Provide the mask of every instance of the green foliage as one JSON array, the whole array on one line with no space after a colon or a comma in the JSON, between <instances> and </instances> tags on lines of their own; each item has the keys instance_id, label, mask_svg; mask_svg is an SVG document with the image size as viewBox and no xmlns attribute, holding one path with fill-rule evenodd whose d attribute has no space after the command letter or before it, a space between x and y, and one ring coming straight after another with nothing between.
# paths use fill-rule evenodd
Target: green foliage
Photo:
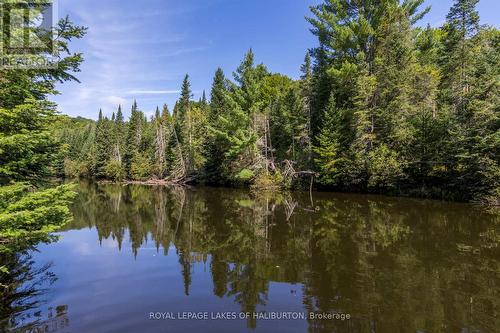
<instances>
[{"instance_id":1,"label":"green foliage","mask_svg":"<svg viewBox=\"0 0 500 333\"><path fill-rule=\"evenodd\" d=\"M96 132L96 128L95 123L90 120L78 117L73 119L68 117L60 117L56 122L52 124L52 133L56 141L63 143L62 148L59 153L57 161L56 160L58 176L67 176L76 178L83 177L89 177L92 173L95 148L94 143Z\"/></svg>"},{"instance_id":2,"label":"green foliage","mask_svg":"<svg viewBox=\"0 0 500 333\"><path fill-rule=\"evenodd\" d=\"M56 48L56 57L59 61L57 68L47 69L17 70L0 69L0 253L11 253L24 250L40 241L50 241L50 233L71 219L68 206L74 195L71 185L50 188L40 187L41 180L61 172L64 156L71 149L69 145L61 146L55 139L53 133L57 125L65 121L56 113L56 105L47 100L47 95L56 94L55 83L77 79L70 73L78 71L82 59L81 54L71 54L68 47L69 41L74 38L81 38L85 32L85 28L74 26L67 18L60 21L54 29L59 38L54 41Z\"/></svg>"},{"instance_id":3,"label":"green foliage","mask_svg":"<svg viewBox=\"0 0 500 333\"><path fill-rule=\"evenodd\" d=\"M222 123L220 121L228 111L228 95L229 93L225 76L222 69L218 68L214 76L211 91L211 98L209 112L207 119L207 138L204 151L205 163L203 172L205 181L208 183L215 184L222 182L221 180L224 176L224 160L220 157L224 155L224 141L220 135L217 135L219 129L222 129Z\"/></svg>"},{"instance_id":4,"label":"green foliage","mask_svg":"<svg viewBox=\"0 0 500 333\"><path fill-rule=\"evenodd\" d=\"M185 119L187 114L188 114L190 107L190 101L192 96L191 87L189 80L189 75L186 74L186 75L183 81L181 89L181 96L179 102L179 106L178 111L176 115L176 119L177 119L179 123L183 123L186 119Z\"/></svg>"},{"instance_id":5,"label":"green foliage","mask_svg":"<svg viewBox=\"0 0 500 333\"><path fill-rule=\"evenodd\" d=\"M142 124L144 116L142 112L138 110L138 106L135 100L131 112L131 117L128 123L127 133L125 145L124 164L126 174L130 177L131 175L132 162L134 157L138 154L140 148L142 137Z\"/></svg>"},{"instance_id":6,"label":"green foliage","mask_svg":"<svg viewBox=\"0 0 500 333\"><path fill-rule=\"evenodd\" d=\"M342 165L344 161L341 150L341 128L344 122L343 115L336 107L335 97L332 95L329 102L324 118L325 123L318 138L318 145L314 150L317 156L315 162L321 174L321 182L326 185L338 185L341 183L343 174L342 173Z\"/></svg>"},{"instance_id":7,"label":"green foliage","mask_svg":"<svg viewBox=\"0 0 500 333\"><path fill-rule=\"evenodd\" d=\"M72 178L79 178L92 175L91 174L91 167L89 163L78 160L72 160L68 158L66 158L63 163L64 163L64 167L63 171L65 176Z\"/></svg>"},{"instance_id":8,"label":"green foliage","mask_svg":"<svg viewBox=\"0 0 500 333\"><path fill-rule=\"evenodd\" d=\"M280 172L276 172L272 174L262 172L256 177L252 185L252 189L257 190L269 191L278 190L282 188L285 184L284 179Z\"/></svg>"},{"instance_id":9,"label":"green foliage","mask_svg":"<svg viewBox=\"0 0 500 333\"><path fill-rule=\"evenodd\" d=\"M465 200L497 201L499 191L499 103L500 37L498 29L480 25L476 8L477 0L456 0L442 28L415 27L415 23L430 11L422 6L424 0L388 1L371 0L365 1L326 0L311 8L311 31L318 39L318 46L306 53L299 81L270 71L262 64L257 63L253 51L249 49L229 81L220 68L215 72L209 102L204 92L199 101L193 101L189 75L183 79L180 96L171 114L157 110L154 117L147 119L134 102L129 122L124 121L120 106L113 120L100 116L98 123L72 127L76 132L59 136L65 150L57 152L58 170L65 169L67 175L82 175L90 171L91 176L115 179L167 179L174 182L203 182L211 184L247 183L252 185L286 187L304 175L317 175L320 186L331 189L408 194ZM94 161L90 167L86 161Z\"/></svg>"},{"instance_id":10,"label":"green foliage","mask_svg":"<svg viewBox=\"0 0 500 333\"><path fill-rule=\"evenodd\" d=\"M49 189L34 191L32 187L26 183L17 183L15 184L0 187L0 197L3 203L0 207L0 252L20 250L29 245L33 245L41 241L47 241L51 239L49 234L66 223L72 218L68 206L75 196L74 185L65 185Z\"/></svg>"},{"instance_id":11,"label":"green foliage","mask_svg":"<svg viewBox=\"0 0 500 333\"><path fill-rule=\"evenodd\" d=\"M368 183L368 187L381 188L391 190L397 186L399 181L404 177L403 166L398 158L398 154L383 144L370 152L369 157L370 165L369 169L370 177Z\"/></svg>"},{"instance_id":12,"label":"green foliage","mask_svg":"<svg viewBox=\"0 0 500 333\"><path fill-rule=\"evenodd\" d=\"M124 179L125 177L125 171L121 163L117 160L111 160L109 161L108 161L105 167L105 177L114 181L120 181Z\"/></svg>"},{"instance_id":13,"label":"green foliage","mask_svg":"<svg viewBox=\"0 0 500 333\"><path fill-rule=\"evenodd\" d=\"M95 146L96 154L95 152L94 171L95 175L99 178L105 177L107 173L106 171L111 155L113 146L109 142L112 137L112 128L113 122L107 118L103 118L102 110L100 110L99 115L99 120L97 121L96 128Z\"/></svg>"},{"instance_id":14,"label":"green foliage","mask_svg":"<svg viewBox=\"0 0 500 333\"><path fill-rule=\"evenodd\" d=\"M150 161L146 155L140 153L136 153L133 157L131 162L130 173L130 178L134 180L144 180L148 179L151 175L151 166Z\"/></svg>"},{"instance_id":15,"label":"green foliage","mask_svg":"<svg viewBox=\"0 0 500 333\"><path fill-rule=\"evenodd\" d=\"M312 8L313 17L308 19L320 44L312 53L316 60L313 70L314 96L312 116L316 155L315 160L323 185L377 191L411 191L418 187L421 195L436 195L433 188L441 188L441 195L467 200L496 197L493 193L498 193L498 141L493 137L498 137L498 77L499 59L497 29L480 27L474 0L457 0L451 9L444 27L439 29L412 27L429 9L418 10L423 1L387 2L368 1L359 3L340 0L326 2ZM333 96L335 105L326 98L328 90Z\"/></svg>"},{"instance_id":16,"label":"green foliage","mask_svg":"<svg viewBox=\"0 0 500 333\"><path fill-rule=\"evenodd\" d=\"M244 169L239 172L239 173L235 175L235 178L239 181L246 183L246 182L250 182L255 176L254 172L252 170L246 169Z\"/></svg>"},{"instance_id":17,"label":"green foliage","mask_svg":"<svg viewBox=\"0 0 500 333\"><path fill-rule=\"evenodd\" d=\"M30 99L22 102L11 109L0 108L0 182L4 182L10 180L32 179L46 176L52 173L50 167L59 148L57 143L53 140L48 129L49 124L56 116L54 105L46 101L38 101Z\"/></svg>"}]
</instances>

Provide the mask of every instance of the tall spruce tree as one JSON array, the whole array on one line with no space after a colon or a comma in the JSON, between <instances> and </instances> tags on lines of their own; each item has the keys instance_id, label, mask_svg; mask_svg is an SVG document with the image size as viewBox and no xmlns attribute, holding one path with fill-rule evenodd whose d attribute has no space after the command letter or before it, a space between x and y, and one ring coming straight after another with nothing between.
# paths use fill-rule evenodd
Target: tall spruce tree
<instances>
[{"instance_id":1,"label":"tall spruce tree","mask_svg":"<svg viewBox=\"0 0 500 333\"><path fill-rule=\"evenodd\" d=\"M204 168L204 178L206 182L213 184L222 183L224 178L223 161L221 157L224 153L223 143L217 134L217 131L221 129L221 123L219 117L225 114L227 110L227 98L228 90L225 76L222 69L218 68L215 73L213 80L211 91L211 98L209 112L207 119L208 129L208 135L204 154L206 160Z\"/></svg>"},{"instance_id":2,"label":"tall spruce tree","mask_svg":"<svg viewBox=\"0 0 500 333\"><path fill-rule=\"evenodd\" d=\"M132 166L134 159L138 156L141 143L142 139L142 133L143 113L138 110L137 102L135 100L131 110L131 116L128 124L124 158L124 163L125 171L128 178L132 177Z\"/></svg>"},{"instance_id":3,"label":"tall spruce tree","mask_svg":"<svg viewBox=\"0 0 500 333\"><path fill-rule=\"evenodd\" d=\"M121 164L123 157L125 145L124 146L125 140L126 128L124 118L122 111L121 105L119 105L118 108L115 120L115 133L116 131L115 140L115 150L114 154L117 161Z\"/></svg>"},{"instance_id":4,"label":"tall spruce tree","mask_svg":"<svg viewBox=\"0 0 500 333\"><path fill-rule=\"evenodd\" d=\"M500 172L498 135L499 131L498 95L498 80L500 63L498 54L498 31L490 33L479 26L479 16L476 9L477 0L457 0L449 11L444 29L443 49L440 61L442 72L440 107L449 110L451 117L448 155L452 165L450 183L455 186L454 192L461 193L464 199L482 199L498 202L500 190L499 180Z\"/></svg>"},{"instance_id":5,"label":"tall spruce tree","mask_svg":"<svg viewBox=\"0 0 500 333\"><path fill-rule=\"evenodd\" d=\"M474 50L474 38L477 34L479 30L479 16L475 7L480 0L456 0L448 14L444 30L446 34L443 42L444 46L441 60L443 71L443 79L441 83L441 90L443 102L453 107L454 111L460 113L463 117L467 117L467 111L469 99L467 98L470 91L470 82L474 64L473 58L475 55Z\"/></svg>"},{"instance_id":6,"label":"tall spruce tree","mask_svg":"<svg viewBox=\"0 0 500 333\"><path fill-rule=\"evenodd\" d=\"M163 116L160 111L158 106L156 109L154 120L153 119L155 130L155 139L154 166L154 170L155 176L161 179L166 176L166 159L165 155L166 149L166 131L165 127L166 123L165 114L169 110L164 110Z\"/></svg>"},{"instance_id":7,"label":"tall spruce tree","mask_svg":"<svg viewBox=\"0 0 500 333\"><path fill-rule=\"evenodd\" d=\"M306 145L307 167L311 167L312 151L312 106L314 96L313 91L313 72L310 54L307 52L305 56L304 62L301 66L301 78L300 85L303 107L302 105L301 117L305 119L305 123L306 127L302 131L302 139Z\"/></svg>"},{"instance_id":8,"label":"tall spruce tree","mask_svg":"<svg viewBox=\"0 0 500 333\"><path fill-rule=\"evenodd\" d=\"M315 150L317 156L315 160L321 175L321 182L326 185L337 185L342 184L343 168L343 159L340 152L341 144L341 131L338 129L342 126L343 118L341 112L337 109L334 95L332 94L325 112L324 121L324 125L318 139L318 144Z\"/></svg>"},{"instance_id":9,"label":"tall spruce tree","mask_svg":"<svg viewBox=\"0 0 500 333\"><path fill-rule=\"evenodd\" d=\"M179 106L178 110L176 114L177 119L180 124L183 124L186 119L187 114L189 111L191 98L192 96L191 87L188 74L186 74L182 83L181 91L181 95L179 101Z\"/></svg>"},{"instance_id":10,"label":"tall spruce tree","mask_svg":"<svg viewBox=\"0 0 500 333\"><path fill-rule=\"evenodd\" d=\"M106 177L106 167L110 159L112 153L110 144L109 142L111 134L111 124L110 120L104 117L101 109L100 108L98 119L96 126L96 131L95 142L96 152L94 166L94 173L96 177L101 178Z\"/></svg>"}]
</instances>

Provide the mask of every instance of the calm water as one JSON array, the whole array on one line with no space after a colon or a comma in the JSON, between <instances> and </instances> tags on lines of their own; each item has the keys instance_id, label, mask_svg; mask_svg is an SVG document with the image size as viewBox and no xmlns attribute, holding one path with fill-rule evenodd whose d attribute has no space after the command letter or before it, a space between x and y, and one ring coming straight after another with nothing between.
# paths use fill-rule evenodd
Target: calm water
<instances>
[{"instance_id":1,"label":"calm water","mask_svg":"<svg viewBox=\"0 0 500 333\"><path fill-rule=\"evenodd\" d=\"M246 190L161 188L138 186L95 185L83 184L73 210L76 219L60 233L61 239L56 243L39 246L39 251L18 259L19 276L23 283L10 310L13 314L0 325L0 330L21 332L262 332L499 332L500 293L499 260L499 217L470 205L372 196L314 193L312 203L308 193L281 195L253 195ZM210 319L183 320L181 316L199 312ZM334 319L309 319L310 314L337 314ZM227 311L237 319L211 319ZM268 318L284 313L296 317L288 320ZM150 319L151 313L156 316L167 316L163 319Z\"/></svg>"}]
</instances>

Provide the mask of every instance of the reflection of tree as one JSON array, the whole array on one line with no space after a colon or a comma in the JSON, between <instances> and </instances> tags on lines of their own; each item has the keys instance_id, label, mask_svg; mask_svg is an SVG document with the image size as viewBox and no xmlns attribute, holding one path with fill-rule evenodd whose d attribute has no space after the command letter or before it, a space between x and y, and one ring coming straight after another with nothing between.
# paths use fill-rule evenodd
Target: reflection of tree
<instances>
[{"instance_id":1,"label":"reflection of tree","mask_svg":"<svg viewBox=\"0 0 500 333\"><path fill-rule=\"evenodd\" d=\"M466 327L494 331L491 316L498 311L498 279L492 271L480 270L495 261L492 252L483 248L467 258L458 250L457 244L464 243L474 249L484 243L482 230L489 230L498 217L486 215L470 206L394 199L369 198L362 200L355 196L339 196L339 200L330 200L322 204L322 212L315 225L311 274L305 283L306 307L312 311L338 311L352 314L354 319L350 322L362 332L376 331L389 332L441 331L443 327L449 327L456 331L462 330ZM311 322L311 331L326 332L347 330L342 322L334 321ZM491 297L490 291L497 296Z\"/></svg>"},{"instance_id":2,"label":"reflection of tree","mask_svg":"<svg viewBox=\"0 0 500 333\"><path fill-rule=\"evenodd\" d=\"M47 264L38 268L29 253L22 253L15 255L2 255L0 258L1 262L7 266L10 274L0 274L0 331L4 332L11 331L21 332L36 331L48 331L41 328L52 326L55 324L59 327L67 326L66 306L56 308L55 318L50 320L54 315L50 313L48 319L43 319L41 311L33 311L42 305L45 301L43 296L50 289L48 289L57 279L55 275L49 271L51 265ZM55 323L54 320L62 320L65 321L62 323Z\"/></svg>"},{"instance_id":3,"label":"reflection of tree","mask_svg":"<svg viewBox=\"0 0 500 333\"><path fill-rule=\"evenodd\" d=\"M209 261L213 283L213 293L219 297L232 297L244 312L265 308L271 281L303 284L304 307L309 311L350 313L352 319L348 323L334 320L309 322L311 332L348 331L352 332L439 331L446 326L458 331L465 328L494 332L495 314L499 312L498 217L466 205L368 196L317 194L315 200L316 207L311 210L309 194L252 194L243 190L166 188L154 187L103 185L84 187L75 205L75 220L70 228L96 227L101 239L114 238L120 243L128 234L134 255L150 239L167 253L171 243L175 246L186 295L190 293L194 263ZM256 320L250 320L247 325L255 328Z\"/></svg>"},{"instance_id":4,"label":"reflection of tree","mask_svg":"<svg viewBox=\"0 0 500 333\"><path fill-rule=\"evenodd\" d=\"M225 296L227 292L227 288L229 271L229 264L225 261L219 259L218 255L214 254L211 261L211 269L213 284L214 284L213 291L215 295L221 298Z\"/></svg>"}]
</instances>

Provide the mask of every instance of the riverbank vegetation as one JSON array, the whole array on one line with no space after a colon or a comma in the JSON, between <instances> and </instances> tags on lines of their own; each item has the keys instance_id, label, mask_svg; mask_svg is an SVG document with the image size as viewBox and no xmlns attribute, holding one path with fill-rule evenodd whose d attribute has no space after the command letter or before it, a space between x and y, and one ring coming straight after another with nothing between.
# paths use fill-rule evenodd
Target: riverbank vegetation
<instances>
[{"instance_id":1,"label":"riverbank vegetation","mask_svg":"<svg viewBox=\"0 0 500 333\"><path fill-rule=\"evenodd\" d=\"M154 116L148 119L137 103L132 106L130 118L126 121L120 105L110 119L100 112L97 122L81 119L67 120L56 133L66 148L66 153L59 162L61 174L72 177L88 177L120 181L131 180L165 179L172 182L199 182L222 185L245 184L260 188L290 187L309 183L310 177L317 176L317 185L324 189L397 194L464 200L483 200L497 205L500 193L499 138L499 106L500 34L498 29L480 25L475 0L456 0L441 28L419 27L415 25L430 9L421 9L422 0L356 2L340 0L330 0L311 8L312 14L308 19L320 45L308 51L298 81L271 71L263 64L256 64L252 50L248 52L230 80L220 68L215 72L209 101L205 93L199 101L193 101L188 74L184 79L180 98L171 113L167 106L158 107Z\"/></svg>"}]
</instances>

